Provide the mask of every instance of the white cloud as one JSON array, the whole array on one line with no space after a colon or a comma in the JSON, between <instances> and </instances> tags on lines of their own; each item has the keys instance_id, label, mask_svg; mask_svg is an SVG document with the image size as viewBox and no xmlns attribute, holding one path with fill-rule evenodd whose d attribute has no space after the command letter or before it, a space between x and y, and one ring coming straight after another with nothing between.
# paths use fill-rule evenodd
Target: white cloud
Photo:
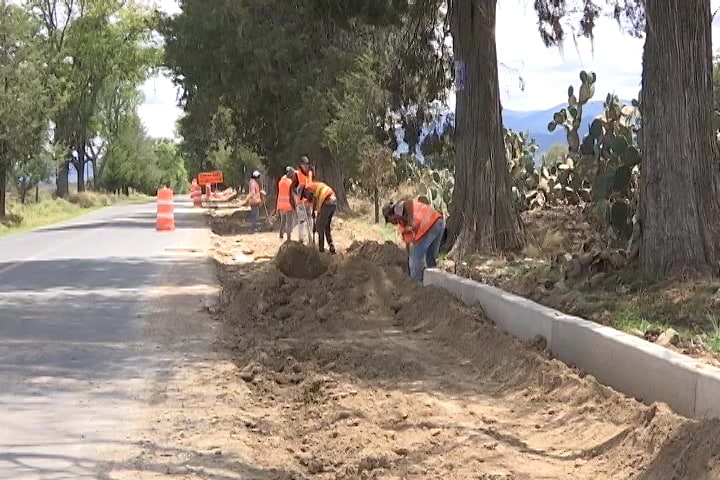
<instances>
[{"instance_id":1,"label":"white cloud","mask_svg":"<svg viewBox=\"0 0 720 480\"><path fill-rule=\"evenodd\" d=\"M598 76L595 99L604 99L607 93L614 92L624 99L636 98L640 89L644 40L635 38L623 33L614 19L602 18L597 24L594 41L579 37L577 44L571 39L567 40L562 49L545 47L538 32L536 15L531 3L526 0L498 0L498 13L496 30L498 61L507 67L500 66L501 98L505 108L516 110L527 110L544 109L567 102L567 87L571 84L578 88L580 70L594 71ZM715 46L720 40L720 17L713 23L713 37ZM518 74L523 78L525 85L524 91L519 88ZM720 7L720 0L711 0L713 10Z\"/></svg>"},{"instance_id":2,"label":"white cloud","mask_svg":"<svg viewBox=\"0 0 720 480\"><path fill-rule=\"evenodd\" d=\"M159 73L150 78L142 85L141 90L145 96L145 102L139 107L139 114L150 136L160 138L174 138L176 135L176 123L178 118L182 115L182 111L177 105L177 89L169 78L164 73Z\"/></svg>"}]
</instances>

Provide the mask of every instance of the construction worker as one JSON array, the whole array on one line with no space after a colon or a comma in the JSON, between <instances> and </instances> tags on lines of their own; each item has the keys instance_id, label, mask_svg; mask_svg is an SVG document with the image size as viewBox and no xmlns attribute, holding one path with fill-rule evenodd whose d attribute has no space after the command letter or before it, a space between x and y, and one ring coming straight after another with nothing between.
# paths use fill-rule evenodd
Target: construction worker
<instances>
[{"instance_id":1,"label":"construction worker","mask_svg":"<svg viewBox=\"0 0 720 480\"><path fill-rule=\"evenodd\" d=\"M280 239L284 238L285 233L287 233L287 239L290 240L294 226L295 219L295 215L292 204L291 197L291 186L295 172L293 168L289 166L286 169L286 174L279 180L277 202L277 210L280 216Z\"/></svg>"},{"instance_id":2,"label":"construction worker","mask_svg":"<svg viewBox=\"0 0 720 480\"><path fill-rule=\"evenodd\" d=\"M332 237L331 228L331 223L337 207L337 198L333 190L327 185L321 182L312 182L300 188L300 198L310 202L312 211L312 217L314 218L317 212L317 220L315 224L315 229L318 233L318 244L320 253L325 251L325 240L327 240L330 254L335 254L336 252Z\"/></svg>"},{"instance_id":3,"label":"construction worker","mask_svg":"<svg viewBox=\"0 0 720 480\"><path fill-rule=\"evenodd\" d=\"M295 172L291 188L291 192L296 192L297 198L291 195L291 202L293 209L296 213L299 231L299 241L305 244L305 239L308 238L310 242L314 241L312 220L311 215L311 207L310 203L300 197L299 193L300 187L306 186L314 181L314 173L309 161L308 157L304 156L301 159L299 168Z\"/></svg>"},{"instance_id":4,"label":"construction worker","mask_svg":"<svg viewBox=\"0 0 720 480\"><path fill-rule=\"evenodd\" d=\"M260 212L260 207L262 203L262 196L263 192L261 188L259 180L261 176L260 172L256 170L252 174L249 183L247 203L249 204L251 211L252 232L255 233L259 232L258 224Z\"/></svg>"},{"instance_id":5,"label":"construction worker","mask_svg":"<svg viewBox=\"0 0 720 480\"><path fill-rule=\"evenodd\" d=\"M387 223L396 225L409 249L409 268L411 278L423 282L423 275L425 267L434 268L437 263L437 258L445 227L442 215L429 205L416 200L408 200L395 203L389 202L382 207L382 213Z\"/></svg>"}]
</instances>

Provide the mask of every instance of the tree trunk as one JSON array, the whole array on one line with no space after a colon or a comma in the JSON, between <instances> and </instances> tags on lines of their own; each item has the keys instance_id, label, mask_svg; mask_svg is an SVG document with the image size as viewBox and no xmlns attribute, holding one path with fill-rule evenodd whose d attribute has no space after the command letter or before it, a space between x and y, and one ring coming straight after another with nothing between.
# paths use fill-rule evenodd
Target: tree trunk
<instances>
[{"instance_id":1,"label":"tree trunk","mask_svg":"<svg viewBox=\"0 0 720 480\"><path fill-rule=\"evenodd\" d=\"M99 184L98 180L99 176L97 170L97 158L93 156L91 160L92 172L92 182L93 190L98 191L99 191Z\"/></svg>"},{"instance_id":2,"label":"tree trunk","mask_svg":"<svg viewBox=\"0 0 720 480\"><path fill-rule=\"evenodd\" d=\"M6 203L7 183L7 177L6 173L7 173L5 168L0 167L0 218L4 218L7 213Z\"/></svg>"},{"instance_id":3,"label":"tree trunk","mask_svg":"<svg viewBox=\"0 0 720 480\"><path fill-rule=\"evenodd\" d=\"M667 276L692 272L717 274L720 257L720 184L717 147L712 124L713 91L712 86L712 49L710 0L648 0L646 4L647 17L645 46L643 58L642 97L643 147L640 192L640 218L642 230L640 249L641 272L649 278L661 279Z\"/></svg>"},{"instance_id":4,"label":"tree trunk","mask_svg":"<svg viewBox=\"0 0 720 480\"><path fill-rule=\"evenodd\" d=\"M337 198L337 207L339 211L346 213L351 211L347 197L344 184L344 176L338 163L326 149L322 149L317 156L316 168L317 180L321 181L331 187L335 193Z\"/></svg>"},{"instance_id":5,"label":"tree trunk","mask_svg":"<svg viewBox=\"0 0 720 480\"><path fill-rule=\"evenodd\" d=\"M68 176L69 172L69 161L64 161L58 168L56 182L56 193L57 197L62 198L67 198L69 194Z\"/></svg>"},{"instance_id":6,"label":"tree trunk","mask_svg":"<svg viewBox=\"0 0 720 480\"><path fill-rule=\"evenodd\" d=\"M73 163L73 167L75 168L77 176L77 192L79 193L85 191L85 171L83 163L79 161Z\"/></svg>"},{"instance_id":7,"label":"tree trunk","mask_svg":"<svg viewBox=\"0 0 720 480\"><path fill-rule=\"evenodd\" d=\"M31 186L24 182L20 185L19 191L21 198L21 202L24 206L26 204L27 194L30 190Z\"/></svg>"},{"instance_id":8,"label":"tree trunk","mask_svg":"<svg viewBox=\"0 0 720 480\"><path fill-rule=\"evenodd\" d=\"M374 188L373 192L374 212L375 224L378 224L380 220L380 207L379 190L378 188Z\"/></svg>"},{"instance_id":9,"label":"tree trunk","mask_svg":"<svg viewBox=\"0 0 720 480\"><path fill-rule=\"evenodd\" d=\"M457 259L470 252L479 250L502 251L514 251L524 246L523 230L519 215L512 205L511 194L511 181L504 147L495 34L496 10L496 0L454 0L451 25L456 63L460 66L457 70L466 72L457 79L455 184L448 223L449 237L454 243L452 253Z\"/></svg>"},{"instance_id":10,"label":"tree trunk","mask_svg":"<svg viewBox=\"0 0 720 480\"><path fill-rule=\"evenodd\" d=\"M123 187L123 193L125 196L129 196L130 195L130 191L129 186L127 186L127 185Z\"/></svg>"},{"instance_id":11,"label":"tree trunk","mask_svg":"<svg viewBox=\"0 0 720 480\"><path fill-rule=\"evenodd\" d=\"M35 190L35 203L39 203L39 185L36 185Z\"/></svg>"}]
</instances>

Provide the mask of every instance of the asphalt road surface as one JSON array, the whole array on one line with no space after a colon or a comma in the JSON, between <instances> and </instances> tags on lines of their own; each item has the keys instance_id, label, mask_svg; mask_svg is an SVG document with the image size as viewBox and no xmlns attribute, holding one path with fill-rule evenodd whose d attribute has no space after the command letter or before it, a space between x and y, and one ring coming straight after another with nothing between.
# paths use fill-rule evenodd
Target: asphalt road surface
<instances>
[{"instance_id":1,"label":"asphalt road surface","mask_svg":"<svg viewBox=\"0 0 720 480\"><path fill-rule=\"evenodd\" d=\"M31 232L0 238L0 480L102 478L113 458L113 452L135 441L144 428L140 413L155 382L162 382L157 367L168 360L167 353L147 336L147 318L157 312L157 304L164 296L176 295L178 300L168 304L184 310L197 307L183 301L183 289L190 291L201 283L198 277L209 269L202 251L207 234L201 214L185 199L176 203L176 232L155 232L155 204L110 207L72 221Z\"/></svg>"}]
</instances>

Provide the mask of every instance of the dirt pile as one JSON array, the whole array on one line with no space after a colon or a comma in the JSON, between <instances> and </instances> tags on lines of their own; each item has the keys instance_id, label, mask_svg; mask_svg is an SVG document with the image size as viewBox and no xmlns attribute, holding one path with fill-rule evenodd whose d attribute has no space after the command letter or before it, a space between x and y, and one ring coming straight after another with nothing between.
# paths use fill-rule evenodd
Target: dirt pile
<instances>
[{"instance_id":1,"label":"dirt pile","mask_svg":"<svg viewBox=\"0 0 720 480\"><path fill-rule=\"evenodd\" d=\"M328 259L327 271L312 281L285 276L275 264L252 265L235 270L231 286L237 293L226 296L227 346L232 349L239 369L238 380L252 391L253 407L262 411L261 419L249 422L260 443L257 461L297 472L297 478L349 479L389 478L620 479L643 478L719 478L720 424L688 422L659 406L646 407L551 359L538 345L524 345L496 329L479 310L465 306L439 290L422 288L397 267L404 253L398 248L376 244L356 244L345 257ZM701 435L681 452L671 450L677 431ZM277 261L294 247L286 246Z\"/></svg>"},{"instance_id":2,"label":"dirt pile","mask_svg":"<svg viewBox=\"0 0 720 480\"><path fill-rule=\"evenodd\" d=\"M407 271L408 267L408 262L407 253L398 248L397 245L391 242L380 243L376 242L362 242L356 241L351 244L347 251L349 255L362 258L377 265L389 267L399 267Z\"/></svg>"},{"instance_id":3,"label":"dirt pile","mask_svg":"<svg viewBox=\"0 0 720 480\"><path fill-rule=\"evenodd\" d=\"M277 268L284 274L289 277L299 279L315 279L327 271L327 265L324 263L316 249L304 245L298 242L285 242L280 248L276 256L275 261Z\"/></svg>"}]
</instances>

